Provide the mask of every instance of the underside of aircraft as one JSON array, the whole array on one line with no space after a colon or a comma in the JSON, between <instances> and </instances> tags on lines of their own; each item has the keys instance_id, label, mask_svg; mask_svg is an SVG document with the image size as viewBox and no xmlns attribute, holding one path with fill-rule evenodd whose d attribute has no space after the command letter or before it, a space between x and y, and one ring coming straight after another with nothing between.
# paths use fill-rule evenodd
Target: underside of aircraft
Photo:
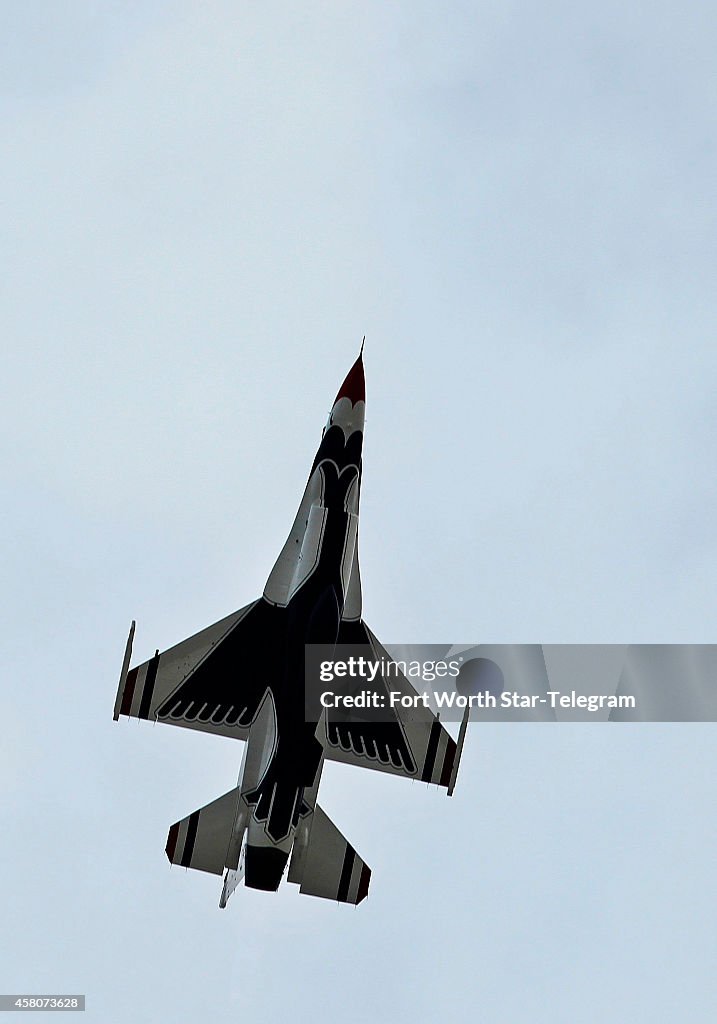
<instances>
[{"instance_id":1,"label":"underside of aircraft","mask_svg":"<svg viewBox=\"0 0 717 1024\"><path fill-rule=\"evenodd\" d=\"M371 870L316 802L324 761L334 761L432 783L452 791L458 767L456 743L428 707L405 713L399 705L374 716L321 707L307 681L306 645L320 645L328 652L346 644L384 666L392 660L363 619L358 551L358 527L365 397L363 361L361 353L338 391L292 528L260 598L138 666L129 669L134 625L130 631L113 716L127 716L245 740L244 755L236 787L171 826L165 850L171 863L223 876L222 907L241 880L250 888L275 891L288 867L287 881L298 884L302 893L358 905L368 894ZM374 692L416 694L412 684L398 671L372 679Z\"/></svg>"}]
</instances>

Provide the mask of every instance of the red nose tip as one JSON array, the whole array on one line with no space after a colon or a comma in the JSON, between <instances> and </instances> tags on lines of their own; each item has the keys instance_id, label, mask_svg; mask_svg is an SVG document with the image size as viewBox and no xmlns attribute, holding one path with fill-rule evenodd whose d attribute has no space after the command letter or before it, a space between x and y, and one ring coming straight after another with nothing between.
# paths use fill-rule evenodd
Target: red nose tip
<instances>
[{"instance_id":1,"label":"red nose tip","mask_svg":"<svg viewBox=\"0 0 717 1024\"><path fill-rule=\"evenodd\" d=\"M354 405L360 401L365 401L365 382L362 355L361 353L347 375L336 397L335 402L344 397L349 398Z\"/></svg>"}]
</instances>

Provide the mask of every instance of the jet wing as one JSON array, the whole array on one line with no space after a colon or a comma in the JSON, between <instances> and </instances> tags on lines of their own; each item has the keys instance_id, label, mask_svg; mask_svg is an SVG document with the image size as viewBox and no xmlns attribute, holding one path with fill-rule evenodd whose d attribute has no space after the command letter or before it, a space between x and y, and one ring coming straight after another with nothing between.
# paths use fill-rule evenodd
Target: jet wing
<instances>
[{"instance_id":1,"label":"jet wing","mask_svg":"<svg viewBox=\"0 0 717 1024\"><path fill-rule=\"evenodd\" d=\"M385 707L377 715L365 717L351 716L345 711L327 710L325 735L323 739L325 757L330 760L385 772L448 787L456 754L456 743L429 708L391 709ZM337 643L371 649L371 657L386 663L392 659L363 621L350 622L342 621ZM415 696L417 692L403 673L391 671L389 680L379 674L370 687L388 696L389 691L400 691L405 695Z\"/></svg>"},{"instance_id":2,"label":"jet wing","mask_svg":"<svg viewBox=\"0 0 717 1024\"><path fill-rule=\"evenodd\" d=\"M261 598L176 645L131 669L120 682L115 704L114 717L125 716L156 721L240 739L247 739L250 726L272 681L272 667L277 661L266 654L275 651L282 625L277 619L285 613Z\"/></svg>"}]
</instances>

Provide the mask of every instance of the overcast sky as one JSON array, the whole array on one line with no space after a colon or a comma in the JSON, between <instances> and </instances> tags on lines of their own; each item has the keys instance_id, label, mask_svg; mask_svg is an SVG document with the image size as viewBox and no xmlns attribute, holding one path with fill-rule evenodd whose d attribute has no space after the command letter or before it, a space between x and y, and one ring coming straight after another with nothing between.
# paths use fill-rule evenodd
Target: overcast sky
<instances>
[{"instance_id":1,"label":"overcast sky","mask_svg":"<svg viewBox=\"0 0 717 1024\"><path fill-rule=\"evenodd\" d=\"M476 725L470 733L456 795L333 765L325 773L320 802L374 871L370 899L357 910L299 896L291 885L272 896L241 889L220 912L218 878L169 868L163 851L168 825L235 785L240 743L139 722L111 722L128 621L138 619L135 656L140 661L257 597L287 533L334 393L366 333L367 414L360 532L365 620L384 643L713 642L717 591L715 275L715 9L713 3L376 3L82 2L26 0L0 7L2 262L3 693L0 990L87 993L88 1017L104 1024L292 1019L326 1022L481 1020L483 1024L714 1021L716 759L713 725Z\"/></svg>"}]
</instances>

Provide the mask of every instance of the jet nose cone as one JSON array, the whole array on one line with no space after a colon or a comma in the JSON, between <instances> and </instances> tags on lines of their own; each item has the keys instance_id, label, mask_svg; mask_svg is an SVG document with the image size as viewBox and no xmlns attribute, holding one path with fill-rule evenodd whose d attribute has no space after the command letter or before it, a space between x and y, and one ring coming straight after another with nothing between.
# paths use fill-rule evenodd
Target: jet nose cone
<instances>
[{"instance_id":1,"label":"jet nose cone","mask_svg":"<svg viewBox=\"0 0 717 1024\"><path fill-rule=\"evenodd\" d=\"M337 394L334 404L344 397L349 398L353 405L360 401L365 401L365 384L364 371L361 352L358 358L351 368Z\"/></svg>"}]
</instances>

